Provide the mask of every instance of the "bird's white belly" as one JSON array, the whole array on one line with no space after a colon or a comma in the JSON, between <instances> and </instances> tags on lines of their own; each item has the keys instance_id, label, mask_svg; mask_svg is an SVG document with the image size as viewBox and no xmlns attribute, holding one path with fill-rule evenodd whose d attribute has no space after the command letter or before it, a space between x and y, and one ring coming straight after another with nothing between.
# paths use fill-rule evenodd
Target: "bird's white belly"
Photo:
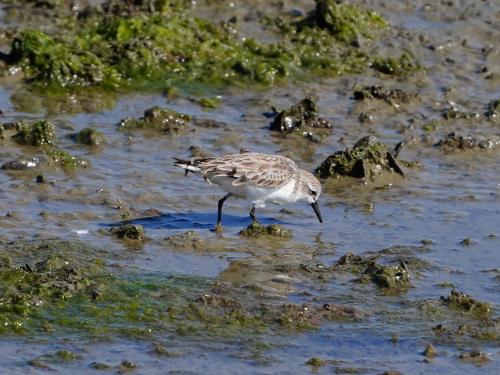
<instances>
[{"instance_id":1,"label":"bird's white belly","mask_svg":"<svg viewBox=\"0 0 500 375\"><path fill-rule=\"evenodd\" d=\"M248 199L255 203L259 203L259 205L266 201L270 201L278 204L294 202L296 201L294 191L295 182L293 180L286 184L278 188L272 188L260 187L250 184L245 184L233 186L234 178L222 177L211 177L211 182L217 185L227 192L231 193L235 196Z\"/></svg>"}]
</instances>

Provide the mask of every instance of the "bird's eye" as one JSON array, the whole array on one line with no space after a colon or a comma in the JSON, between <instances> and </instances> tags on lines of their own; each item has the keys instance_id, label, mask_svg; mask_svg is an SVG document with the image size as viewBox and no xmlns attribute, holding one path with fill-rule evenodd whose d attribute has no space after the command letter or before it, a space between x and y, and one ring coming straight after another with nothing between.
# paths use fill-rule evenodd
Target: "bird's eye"
<instances>
[{"instance_id":1,"label":"bird's eye","mask_svg":"<svg viewBox=\"0 0 500 375\"><path fill-rule=\"evenodd\" d=\"M318 195L317 194L317 192L312 190L310 190L311 194L314 196Z\"/></svg>"}]
</instances>

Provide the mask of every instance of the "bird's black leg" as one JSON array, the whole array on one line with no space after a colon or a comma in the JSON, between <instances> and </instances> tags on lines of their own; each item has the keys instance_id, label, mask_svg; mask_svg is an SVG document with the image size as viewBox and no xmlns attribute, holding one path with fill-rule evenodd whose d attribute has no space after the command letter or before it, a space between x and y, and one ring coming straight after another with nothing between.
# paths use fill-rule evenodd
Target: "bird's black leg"
<instances>
[{"instance_id":1,"label":"bird's black leg","mask_svg":"<svg viewBox=\"0 0 500 375\"><path fill-rule=\"evenodd\" d=\"M252 219L253 222L256 223L258 222L256 217L255 212L256 210L255 205L253 205L249 214Z\"/></svg>"},{"instance_id":2,"label":"bird's black leg","mask_svg":"<svg viewBox=\"0 0 500 375\"><path fill-rule=\"evenodd\" d=\"M233 194L229 193L222 198L218 201L218 215L217 224L217 228L220 228L221 226L222 214L222 208L224 203L226 199L232 196L232 195Z\"/></svg>"}]
</instances>

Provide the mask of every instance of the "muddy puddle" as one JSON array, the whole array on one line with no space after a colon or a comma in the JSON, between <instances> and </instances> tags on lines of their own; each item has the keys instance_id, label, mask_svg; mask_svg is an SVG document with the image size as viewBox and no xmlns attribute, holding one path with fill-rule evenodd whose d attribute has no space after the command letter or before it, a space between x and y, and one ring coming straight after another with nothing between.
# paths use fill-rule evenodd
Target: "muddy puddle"
<instances>
[{"instance_id":1,"label":"muddy puddle","mask_svg":"<svg viewBox=\"0 0 500 375\"><path fill-rule=\"evenodd\" d=\"M300 1L287 2L83 1L0 1L0 85L0 363L4 374L97 373L163 374L168 373L350 373L365 374L500 373L500 230L500 4L496 1L361 1ZM172 158L237 153L242 149L290 156L298 165L321 176L323 225L308 205L268 206L256 212L262 227L250 227L249 202L230 199L224 205L222 234L215 231L217 201L224 193L197 177L174 167Z\"/></svg>"}]
</instances>

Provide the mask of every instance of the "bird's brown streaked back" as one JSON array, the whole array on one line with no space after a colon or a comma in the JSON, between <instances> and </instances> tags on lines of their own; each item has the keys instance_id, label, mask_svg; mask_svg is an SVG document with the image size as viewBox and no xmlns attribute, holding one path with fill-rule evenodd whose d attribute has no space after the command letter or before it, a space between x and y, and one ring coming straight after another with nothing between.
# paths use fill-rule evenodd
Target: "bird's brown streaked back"
<instances>
[{"instance_id":1,"label":"bird's brown streaked back","mask_svg":"<svg viewBox=\"0 0 500 375\"><path fill-rule=\"evenodd\" d=\"M197 164L201 171L202 176L208 181L215 177L229 177L234 178L233 185L236 186L244 184L250 184L258 187L275 188L279 187L287 183L298 174L299 170L296 164L283 156L252 153L227 155L217 158L209 158L199 161Z\"/></svg>"}]
</instances>

